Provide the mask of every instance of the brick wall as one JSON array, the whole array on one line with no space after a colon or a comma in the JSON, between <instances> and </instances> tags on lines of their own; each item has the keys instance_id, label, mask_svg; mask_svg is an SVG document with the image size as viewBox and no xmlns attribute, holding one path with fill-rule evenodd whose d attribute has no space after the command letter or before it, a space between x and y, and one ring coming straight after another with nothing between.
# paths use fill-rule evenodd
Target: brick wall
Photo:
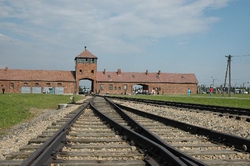
<instances>
[{"instance_id":1,"label":"brick wall","mask_svg":"<svg viewBox=\"0 0 250 166\"><path fill-rule=\"evenodd\" d=\"M92 86L93 92L96 92L96 78L97 68L97 64L95 63L76 63L76 87L77 87L76 89L76 93L79 93L79 81L83 79L88 79L92 81L93 81L93 88Z\"/></svg>"},{"instance_id":2,"label":"brick wall","mask_svg":"<svg viewBox=\"0 0 250 166\"><path fill-rule=\"evenodd\" d=\"M187 94L187 91L189 87L194 95L195 94L197 93L197 84L178 84L164 83L160 84L150 83L145 84L148 85L148 91L151 92L153 88L155 91L155 93L164 94ZM133 86L137 84L135 83L118 83L104 82L101 82L97 83L97 93L104 94L108 93L111 94L126 94L132 94L133 90ZM124 86L125 84L127 88L125 91Z\"/></svg>"},{"instance_id":3,"label":"brick wall","mask_svg":"<svg viewBox=\"0 0 250 166\"><path fill-rule=\"evenodd\" d=\"M21 93L21 87L41 87L43 92L44 87L63 87L64 89L64 94L73 94L74 90L74 82L62 82L64 81L58 82L53 82L35 81L0 81L0 86L3 85L5 86L5 92L8 93Z\"/></svg>"}]
</instances>

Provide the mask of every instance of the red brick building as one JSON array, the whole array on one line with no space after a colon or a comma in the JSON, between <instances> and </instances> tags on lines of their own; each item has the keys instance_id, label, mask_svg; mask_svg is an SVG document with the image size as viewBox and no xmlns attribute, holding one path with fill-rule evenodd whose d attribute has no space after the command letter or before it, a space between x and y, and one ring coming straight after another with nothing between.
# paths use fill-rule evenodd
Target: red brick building
<instances>
[{"instance_id":1,"label":"red brick building","mask_svg":"<svg viewBox=\"0 0 250 166\"><path fill-rule=\"evenodd\" d=\"M189 87L193 93L196 93L198 82L195 74L179 73L162 73L159 69L159 72L151 73L147 70L144 72L122 72L120 68L115 72L109 72L104 69L103 71L97 71L97 57L88 51L85 46L85 49L82 53L75 57L75 71L38 70L31 70L9 69L7 67L4 69L0 69L0 86L5 88L5 93L42 93L65 94L69 94L78 93L80 80L87 80L91 81L91 92L103 94L109 93L110 94L130 94L134 93L135 85L140 85L143 92L155 92L155 94L186 94Z\"/></svg>"}]
</instances>

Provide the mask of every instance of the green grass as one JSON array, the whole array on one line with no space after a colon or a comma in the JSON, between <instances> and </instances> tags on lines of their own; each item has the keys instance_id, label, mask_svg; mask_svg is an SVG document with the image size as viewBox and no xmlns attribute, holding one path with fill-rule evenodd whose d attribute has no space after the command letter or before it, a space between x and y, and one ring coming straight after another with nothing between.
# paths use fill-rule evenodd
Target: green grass
<instances>
[{"instance_id":1,"label":"green grass","mask_svg":"<svg viewBox=\"0 0 250 166\"><path fill-rule=\"evenodd\" d=\"M250 95L248 94L244 94L240 95L236 94L231 97L228 97L228 95L225 95L224 97L220 94L214 94L213 97L210 97L209 94L194 94L190 96L190 97L186 95L134 95L128 96L130 95L123 96L126 97L130 97L147 99L158 100L181 102L186 103L203 104L207 105L224 106L229 107L246 108L250 109Z\"/></svg>"},{"instance_id":2,"label":"green grass","mask_svg":"<svg viewBox=\"0 0 250 166\"><path fill-rule=\"evenodd\" d=\"M40 109L56 109L59 103L68 103L72 102L69 95L65 95L35 94L14 94L8 93L6 94L0 94L0 129L6 129L17 124L29 119L36 115L34 114L36 113L31 113L31 109L35 110ZM75 101L79 100L83 97L75 95Z\"/></svg>"}]
</instances>

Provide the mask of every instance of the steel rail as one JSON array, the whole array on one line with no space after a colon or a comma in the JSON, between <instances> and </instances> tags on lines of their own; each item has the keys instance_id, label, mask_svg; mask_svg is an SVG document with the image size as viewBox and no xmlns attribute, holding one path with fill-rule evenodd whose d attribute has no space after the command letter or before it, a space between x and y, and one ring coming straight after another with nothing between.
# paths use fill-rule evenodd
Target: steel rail
<instances>
[{"instance_id":1,"label":"steel rail","mask_svg":"<svg viewBox=\"0 0 250 166\"><path fill-rule=\"evenodd\" d=\"M148 158L150 159L150 156L153 156L151 160L155 160L158 164L155 165L165 165L165 164L169 165L188 166L188 165L181 160L168 150L161 145L145 137L140 134L121 125L108 117L99 111L94 105L92 101L91 100L90 105L96 114L109 124L112 128L126 139L129 140L142 148L149 154ZM150 164L153 164L149 162L151 161L144 160Z\"/></svg>"},{"instance_id":2,"label":"steel rail","mask_svg":"<svg viewBox=\"0 0 250 166\"><path fill-rule=\"evenodd\" d=\"M229 146L234 146L234 148L241 151L250 152L250 140L248 139L223 133L197 126L174 120L145 112L132 108L124 106L120 104L115 104L119 107L126 110L148 118L156 120L170 126L176 127L185 131L187 131L191 133L205 136L211 140L216 142L222 144Z\"/></svg>"},{"instance_id":3,"label":"steel rail","mask_svg":"<svg viewBox=\"0 0 250 166\"><path fill-rule=\"evenodd\" d=\"M45 165L49 165L55 158L56 160L56 156L60 149L61 149L67 144L67 140L66 135L68 132L68 131L73 124L79 117L84 111L84 109L89 105L89 101L88 103L82 106L81 106L77 109L77 113L69 120L52 136L39 148L28 157L21 165L22 166L30 166Z\"/></svg>"},{"instance_id":4,"label":"steel rail","mask_svg":"<svg viewBox=\"0 0 250 166\"><path fill-rule=\"evenodd\" d=\"M202 166L206 165L206 164L184 153L179 150L175 149L175 148L168 144L159 137L151 132L147 129L138 123L132 118L125 113L125 112L121 110L121 105L119 105L106 98L105 98L113 107L130 125L135 131L144 136L161 145L172 153L176 156L186 164L191 166L192 165Z\"/></svg>"},{"instance_id":5,"label":"steel rail","mask_svg":"<svg viewBox=\"0 0 250 166\"><path fill-rule=\"evenodd\" d=\"M157 100L143 99L127 97L126 97L108 96L107 97L115 99L120 99L124 100L129 101L141 102L151 104L164 105L178 107L183 108L194 109L203 110L207 110L215 112L224 113L228 113L236 115L243 115L250 116L250 109L244 108L229 107L219 106L208 105L198 104L187 103L179 102L165 101ZM249 120L250 122L250 119Z\"/></svg>"}]
</instances>

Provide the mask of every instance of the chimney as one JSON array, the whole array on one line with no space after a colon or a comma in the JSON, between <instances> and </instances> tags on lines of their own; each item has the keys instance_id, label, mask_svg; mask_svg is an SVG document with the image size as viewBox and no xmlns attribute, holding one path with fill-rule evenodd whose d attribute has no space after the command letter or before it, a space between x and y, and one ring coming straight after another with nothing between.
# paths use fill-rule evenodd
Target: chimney
<instances>
[{"instance_id":1,"label":"chimney","mask_svg":"<svg viewBox=\"0 0 250 166\"><path fill-rule=\"evenodd\" d=\"M87 46L84 46L84 47L86 51Z\"/></svg>"},{"instance_id":2,"label":"chimney","mask_svg":"<svg viewBox=\"0 0 250 166\"><path fill-rule=\"evenodd\" d=\"M103 74L106 74L106 69L104 69Z\"/></svg>"},{"instance_id":3,"label":"chimney","mask_svg":"<svg viewBox=\"0 0 250 166\"><path fill-rule=\"evenodd\" d=\"M161 74L161 70L158 70L158 73L156 74L160 75Z\"/></svg>"},{"instance_id":4,"label":"chimney","mask_svg":"<svg viewBox=\"0 0 250 166\"><path fill-rule=\"evenodd\" d=\"M121 69L118 69L117 72L118 75L121 75Z\"/></svg>"},{"instance_id":5,"label":"chimney","mask_svg":"<svg viewBox=\"0 0 250 166\"><path fill-rule=\"evenodd\" d=\"M147 69L145 74L148 75L148 71Z\"/></svg>"}]
</instances>

